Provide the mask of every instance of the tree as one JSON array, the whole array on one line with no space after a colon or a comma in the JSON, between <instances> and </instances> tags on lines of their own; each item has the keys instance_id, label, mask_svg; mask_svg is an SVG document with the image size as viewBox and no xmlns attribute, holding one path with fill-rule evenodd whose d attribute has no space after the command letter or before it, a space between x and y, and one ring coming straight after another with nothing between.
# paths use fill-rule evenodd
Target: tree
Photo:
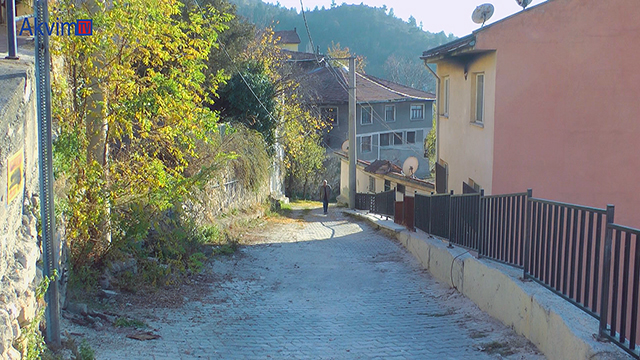
<instances>
[{"instance_id":1,"label":"tree","mask_svg":"<svg viewBox=\"0 0 640 360\"><path fill-rule=\"evenodd\" d=\"M293 184L302 184L302 198L306 198L309 185L314 186L319 180L316 175L322 168L326 152L321 143L321 131L327 124L318 117L313 116L311 112L304 109L295 96L292 101L284 104L281 113L283 120L281 141L285 151L284 164L287 171L287 191L290 196L295 196L295 189L300 187Z\"/></svg>"},{"instance_id":2,"label":"tree","mask_svg":"<svg viewBox=\"0 0 640 360\"><path fill-rule=\"evenodd\" d=\"M220 109L222 116L231 120L239 122L250 128L260 132L268 146L272 146L275 141L275 130L278 122L273 115L276 107L275 97L276 93L275 86L265 71L263 64L255 62L248 62L244 69L234 75L219 92L220 99L215 106Z\"/></svg>"},{"instance_id":3,"label":"tree","mask_svg":"<svg viewBox=\"0 0 640 360\"><path fill-rule=\"evenodd\" d=\"M384 67L389 76L389 80L411 87L425 91L432 91L435 87L435 80L420 59L414 58L402 58L392 54L385 63Z\"/></svg>"},{"instance_id":4,"label":"tree","mask_svg":"<svg viewBox=\"0 0 640 360\"><path fill-rule=\"evenodd\" d=\"M408 20L408 24L413 28L417 26L416 19L414 18L416 17L410 16Z\"/></svg>"},{"instance_id":5,"label":"tree","mask_svg":"<svg viewBox=\"0 0 640 360\"><path fill-rule=\"evenodd\" d=\"M105 240L104 233L108 232L120 237L131 236L122 228L104 228L104 218L127 216L133 203L149 212L169 209L175 201L188 192L190 182L184 174L190 160L199 156L194 152L196 141L207 141L219 118L208 107L205 72L207 57L230 16L209 7L180 16L185 8L178 0L131 0L126 2L87 2L77 5L73 2L60 2L56 15L62 18L91 18L97 31L90 37L54 37L52 50L62 61L60 67L54 70L52 98L54 119L58 134L55 144L57 171L70 180L65 205L67 239L71 253L72 273L81 274L83 268L101 264L113 244ZM209 89L215 89L223 78L218 74L208 79Z\"/></svg>"},{"instance_id":6,"label":"tree","mask_svg":"<svg viewBox=\"0 0 640 360\"><path fill-rule=\"evenodd\" d=\"M344 59L354 56L348 47L342 48L339 43L334 43L332 42L330 47L328 48L327 53L328 56L333 59L341 59L339 60L332 60L332 65L338 67L349 67L349 61ZM366 58L362 56L356 55L356 71L360 73L364 74L367 63Z\"/></svg>"}]
</instances>

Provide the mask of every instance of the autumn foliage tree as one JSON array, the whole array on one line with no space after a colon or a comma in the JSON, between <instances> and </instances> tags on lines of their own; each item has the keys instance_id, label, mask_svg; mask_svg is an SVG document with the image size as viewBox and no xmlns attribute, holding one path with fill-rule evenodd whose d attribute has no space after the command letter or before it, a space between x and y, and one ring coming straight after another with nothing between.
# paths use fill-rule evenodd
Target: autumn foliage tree
<instances>
[{"instance_id":1,"label":"autumn foliage tree","mask_svg":"<svg viewBox=\"0 0 640 360\"><path fill-rule=\"evenodd\" d=\"M209 7L180 16L184 6L177 0L132 0L124 2L58 2L56 16L63 18L93 18L94 33L90 37L54 37L53 52L60 61L55 61L52 98L57 137L55 143L56 169L59 177L67 179L66 198L62 205L66 220L67 240L71 253L72 270L78 273L84 268L101 263L113 245L106 233L119 237L130 236L117 224L140 220L130 218L132 206L150 213L170 208L175 201L188 192L190 181L184 174L190 160L199 156L195 151L197 141L205 142L216 127L218 116L209 109L205 82L215 90L221 80L221 75L205 76L207 56L230 16ZM114 223L105 220L113 217Z\"/></svg>"}]
</instances>

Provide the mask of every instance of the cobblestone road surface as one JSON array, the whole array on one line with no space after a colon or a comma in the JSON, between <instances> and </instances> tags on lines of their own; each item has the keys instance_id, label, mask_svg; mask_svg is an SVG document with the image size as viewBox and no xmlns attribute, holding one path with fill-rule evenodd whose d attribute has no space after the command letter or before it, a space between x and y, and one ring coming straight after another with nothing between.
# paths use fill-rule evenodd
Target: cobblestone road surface
<instances>
[{"instance_id":1,"label":"cobblestone road surface","mask_svg":"<svg viewBox=\"0 0 640 360\"><path fill-rule=\"evenodd\" d=\"M258 235L261 243L243 247L233 256L220 258L211 265L214 273L223 275L226 280L216 284L202 301L188 301L180 309L157 309L141 311L136 315L148 323L160 337L156 340L140 341L129 339L111 330L96 331L88 329L80 330L95 350L98 359L417 359L544 359L529 342L479 310L472 302L435 281L398 243L365 224L343 216L335 209L326 217L315 209L305 215L305 221L282 225Z\"/></svg>"}]
</instances>

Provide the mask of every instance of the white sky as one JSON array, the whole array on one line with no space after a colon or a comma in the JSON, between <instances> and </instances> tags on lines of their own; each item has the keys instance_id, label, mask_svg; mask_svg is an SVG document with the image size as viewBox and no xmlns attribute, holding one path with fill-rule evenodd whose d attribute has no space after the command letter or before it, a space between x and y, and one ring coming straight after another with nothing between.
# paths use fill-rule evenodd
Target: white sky
<instances>
[{"instance_id":1,"label":"white sky","mask_svg":"<svg viewBox=\"0 0 640 360\"><path fill-rule=\"evenodd\" d=\"M495 8L494 14L487 24L494 22L522 10L515 0L363 0L353 1L335 0L337 6L343 3L352 4L358 4L362 3L374 7L385 5L389 8L393 8L395 16L407 20L412 14L419 25L422 20L424 30L436 33L442 31L448 34L452 33L459 37L469 34L481 26L472 22L471 15L477 5L489 2L493 4ZM303 0L305 10L323 6L330 8L331 0ZM300 9L300 0L262 0L271 3L280 3L283 7ZM533 0L529 7L542 3L545 0Z\"/></svg>"}]
</instances>

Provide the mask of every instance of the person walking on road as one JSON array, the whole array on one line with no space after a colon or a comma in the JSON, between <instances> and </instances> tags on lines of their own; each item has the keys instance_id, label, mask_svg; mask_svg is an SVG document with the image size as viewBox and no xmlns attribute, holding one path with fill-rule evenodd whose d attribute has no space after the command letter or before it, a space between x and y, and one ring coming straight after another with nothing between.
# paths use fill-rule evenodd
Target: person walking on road
<instances>
[{"instance_id":1,"label":"person walking on road","mask_svg":"<svg viewBox=\"0 0 640 360\"><path fill-rule=\"evenodd\" d=\"M331 187L332 186L328 185L327 180L323 180L323 182L321 186L320 187L320 198L323 203L323 207L324 213L326 216L328 212L328 205L331 194Z\"/></svg>"}]
</instances>

